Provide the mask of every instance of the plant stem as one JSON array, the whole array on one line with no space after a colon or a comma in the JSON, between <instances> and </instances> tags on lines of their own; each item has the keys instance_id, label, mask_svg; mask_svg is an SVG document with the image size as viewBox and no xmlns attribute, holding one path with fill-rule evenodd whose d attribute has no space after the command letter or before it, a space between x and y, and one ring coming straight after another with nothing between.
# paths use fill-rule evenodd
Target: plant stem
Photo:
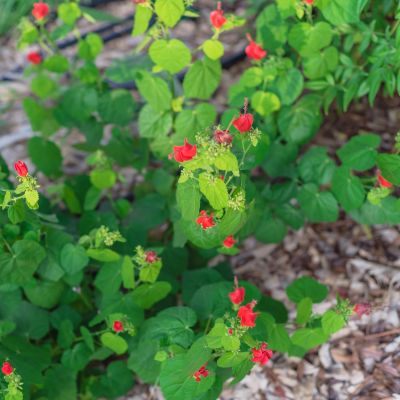
<instances>
[{"instance_id":1,"label":"plant stem","mask_svg":"<svg viewBox=\"0 0 400 400\"><path fill-rule=\"evenodd\" d=\"M3 241L9 250L10 252L13 256L15 255L12 250L10 246L3 236L0 234L0 237Z\"/></svg>"},{"instance_id":2,"label":"plant stem","mask_svg":"<svg viewBox=\"0 0 400 400\"><path fill-rule=\"evenodd\" d=\"M175 94L174 79L174 74L171 73L170 80L171 90L172 96L172 100L176 99L175 98ZM174 110L172 107L171 113L172 111L173 125L175 122L176 115Z\"/></svg>"},{"instance_id":3,"label":"plant stem","mask_svg":"<svg viewBox=\"0 0 400 400\"><path fill-rule=\"evenodd\" d=\"M114 202L111 191L111 188L109 188L107 192L107 196L110 202L112 208L115 214L118 216L118 214L115 202Z\"/></svg>"},{"instance_id":4,"label":"plant stem","mask_svg":"<svg viewBox=\"0 0 400 400\"><path fill-rule=\"evenodd\" d=\"M400 19L398 20L397 20L395 24L389 33L389 37L390 36L395 32L396 32L397 29L400 23Z\"/></svg>"},{"instance_id":5,"label":"plant stem","mask_svg":"<svg viewBox=\"0 0 400 400\"><path fill-rule=\"evenodd\" d=\"M204 336L206 335L209 328L209 326L211 322L212 315L211 314L207 322L206 328L204 332Z\"/></svg>"}]
</instances>

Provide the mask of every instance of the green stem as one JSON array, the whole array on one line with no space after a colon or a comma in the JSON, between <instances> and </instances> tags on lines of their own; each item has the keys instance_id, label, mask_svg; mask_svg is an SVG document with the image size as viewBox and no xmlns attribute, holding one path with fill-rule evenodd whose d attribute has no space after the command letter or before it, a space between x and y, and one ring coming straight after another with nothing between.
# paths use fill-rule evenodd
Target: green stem
<instances>
[{"instance_id":1,"label":"green stem","mask_svg":"<svg viewBox=\"0 0 400 400\"><path fill-rule=\"evenodd\" d=\"M107 192L107 196L110 202L112 208L115 214L118 216L118 213L115 202L114 202L111 191L111 188L109 188Z\"/></svg>"},{"instance_id":2,"label":"green stem","mask_svg":"<svg viewBox=\"0 0 400 400\"><path fill-rule=\"evenodd\" d=\"M43 49L51 55L54 55L54 53L50 48L50 47L46 46L48 45L44 43L43 39L40 38L38 41L40 45L41 45Z\"/></svg>"},{"instance_id":3,"label":"green stem","mask_svg":"<svg viewBox=\"0 0 400 400\"><path fill-rule=\"evenodd\" d=\"M397 20L395 24L391 30L389 34L390 37L394 32L396 32L397 29L400 23L400 19L398 20Z\"/></svg>"},{"instance_id":4,"label":"green stem","mask_svg":"<svg viewBox=\"0 0 400 400\"><path fill-rule=\"evenodd\" d=\"M106 329L104 330L92 333L89 334L93 336L99 335L103 333L109 332L110 330L111 329ZM79 337L74 340L75 341L80 341L84 339L83 337Z\"/></svg>"},{"instance_id":5,"label":"green stem","mask_svg":"<svg viewBox=\"0 0 400 400\"><path fill-rule=\"evenodd\" d=\"M171 72L170 81L172 97L172 100L176 99L175 98L175 93L174 80L174 76ZM175 122L176 114L172 107L171 113L172 111L173 125Z\"/></svg>"},{"instance_id":6,"label":"green stem","mask_svg":"<svg viewBox=\"0 0 400 400\"><path fill-rule=\"evenodd\" d=\"M211 314L207 322L206 328L204 332L204 337L207 333L209 328L209 326L211 322L212 315Z\"/></svg>"},{"instance_id":7,"label":"green stem","mask_svg":"<svg viewBox=\"0 0 400 400\"><path fill-rule=\"evenodd\" d=\"M0 237L3 241L9 250L10 252L13 256L15 255L12 250L10 246L3 236L0 234Z\"/></svg>"}]
</instances>

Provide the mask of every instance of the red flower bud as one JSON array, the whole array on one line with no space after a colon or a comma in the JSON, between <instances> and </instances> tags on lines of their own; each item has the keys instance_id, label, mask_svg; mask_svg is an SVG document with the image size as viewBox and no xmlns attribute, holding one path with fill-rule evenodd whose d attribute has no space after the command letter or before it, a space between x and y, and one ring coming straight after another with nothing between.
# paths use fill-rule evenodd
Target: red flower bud
<instances>
[{"instance_id":1,"label":"red flower bud","mask_svg":"<svg viewBox=\"0 0 400 400\"><path fill-rule=\"evenodd\" d=\"M378 179L380 183L381 186L388 188L394 186L391 183L382 177L380 170L377 171L379 175L378 174Z\"/></svg>"},{"instance_id":2,"label":"red flower bud","mask_svg":"<svg viewBox=\"0 0 400 400\"><path fill-rule=\"evenodd\" d=\"M205 368L207 364L206 362L205 365L199 369L196 373L191 376L191 378L195 377L196 382L200 382L201 380L200 376L202 376L206 379L209 374L212 375L213 375L210 371Z\"/></svg>"},{"instance_id":3,"label":"red flower bud","mask_svg":"<svg viewBox=\"0 0 400 400\"><path fill-rule=\"evenodd\" d=\"M245 49L245 51L247 55L250 59L259 60L266 56L268 51L264 51L256 42L252 40L250 34L247 34L247 37L250 42L250 43Z\"/></svg>"},{"instance_id":4,"label":"red flower bud","mask_svg":"<svg viewBox=\"0 0 400 400\"><path fill-rule=\"evenodd\" d=\"M32 15L38 19L39 20L41 20L47 16L49 12L49 5L40 1L39 3L35 3L33 4L34 8L33 12L32 10Z\"/></svg>"},{"instance_id":5,"label":"red flower bud","mask_svg":"<svg viewBox=\"0 0 400 400\"><path fill-rule=\"evenodd\" d=\"M256 326L255 321L257 317L257 316L260 312L253 313L254 308L257 303L258 302L254 300L250 303L249 303L245 306L240 307L237 317L241 319L241 326L254 327Z\"/></svg>"},{"instance_id":6,"label":"red flower bud","mask_svg":"<svg viewBox=\"0 0 400 400\"><path fill-rule=\"evenodd\" d=\"M174 157L176 161L181 162L188 161L190 160L196 155L197 151L197 147L192 145L188 143L186 138L184 139L185 143L183 146L173 146L174 153L170 154L167 158L171 159Z\"/></svg>"},{"instance_id":7,"label":"red flower bud","mask_svg":"<svg viewBox=\"0 0 400 400\"><path fill-rule=\"evenodd\" d=\"M229 130L224 130L226 131L220 130L219 129L214 132L214 137L215 141L222 144L223 143L227 143L225 144L230 145L234 138L234 135L229 134Z\"/></svg>"},{"instance_id":8,"label":"red flower bud","mask_svg":"<svg viewBox=\"0 0 400 400\"><path fill-rule=\"evenodd\" d=\"M28 173L28 169L25 163L19 160L14 166L15 166L16 171L20 177L26 177Z\"/></svg>"},{"instance_id":9,"label":"red flower bud","mask_svg":"<svg viewBox=\"0 0 400 400\"><path fill-rule=\"evenodd\" d=\"M39 53L35 52L31 52L27 54L27 60L33 64L36 65L40 64L42 61L42 59Z\"/></svg>"},{"instance_id":10,"label":"red flower bud","mask_svg":"<svg viewBox=\"0 0 400 400\"><path fill-rule=\"evenodd\" d=\"M250 131L252 127L253 121L253 115L251 114L246 114L247 110L247 98L245 98L244 113L243 115L239 113L240 117L234 120L233 123L234 126L239 132L244 133Z\"/></svg>"},{"instance_id":11,"label":"red flower bud","mask_svg":"<svg viewBox=\"0 0 400 400\"><path fill-rule=\"evenodd\" d=\"M146 257L145 261L150 264L154 264L152 263L161 259L156 255L155 251L150 251L152 252L145 252Z\"/></svg>"},{"instance_id":12,"label":"red flower bud","mask_svg":"<svg viewBox=\"0 0 400 400\"><path fill-rule=\"evenodd\" d=\"M226 23L227 19L223 17L223 12L221 9L221 3L219 0L218 5L218 9L211 12L210 17L212 24L216 29L219 29Z\"/></svg>"},{"instance_id":13,"label":"red flower bud","mask_svg":"<svg viewBox=\"0 0 400 400\"><path fill-rule=\"evenodd\" d=\"M358 303L354 308L354 312L358 315L369 315L371 311L371 304L369 303Z\"/></svg>"},{"instance_id":14,"label":"red flower bud","mask_svg":"<svg viewBox=\"0 0 400 400\"><path fill-rule=\"evenodd\" d=\"M141 4L146 2L148 0L133 0L131 1L135 4Z\"/></svg>"},{"instance_id":15,"label":"red flower bud","mask_svg":"<svg viewBox=\"0 0 400 400\"><path fill-rule=\"evenodd\" d=\"M308 4L312 5L315 0L302 0Z\"/></svg>"},{"instance_id":16,"label":"red flower bud","mask_svg":"<svg viewBox=\"0 0 400 400\"><path fill-rule=\"evenodd\" d=\"M202 216L197 218L197 223L203 227L203 229L207 230L207 229L212 227L213 226L217 224L213 223L212 218L214 214L212 213L211 212L210 217L207 216L207 212L203 210L201 213Z\"/></svg>"},{"instance_id":17,"label":"red flower bud","mask_svg":"<svg viewBox=\"0 0 400 400\"><path fill-rule=\"evenodd\" d=\"M13 369L10 363L6 362L4 364L3 362L2 372L6 375L11 375L13 373Z\"/></svg>"},{"instance_id":18,"label":"red flower bud","mask_svg":"<svg viewBox=\"0 0 400 400\"><path fill-rule=\"evenodd\" d=\"M220 175L219 180L220 178L223 182L224 180L224 176L222 175Z\"/></svg>"},{"instance_id":19,"label":"red flower bud","mask_svg":"<svg viewBox=\"0 0 400 400\"><path fill-rule=\"evenodd\" d=\"M234 278L235 286L233 287L235 292L229 293L229 297L232 302L233 303L237 305L243 302L244 300L245 293L245 289L242 287L238 287L238 281L237 277Z\"/></svg>"},{"instance_id":20,"label":"red flower bud","mask_svg":"<svg viewBox=\"0 0 400 400\"><path fill-rule=\"evenodd\" d=\"M233 239L233 235L228 236L223 242L223 245L226 247L231 248L236 242L237 241Z\"/></svg>"},{"instance_id":21,"label":"red flower bud","mask_svg":"<svg viewBox=\"0 0 400 400\"><path fill-rule=\"evenodd\" d=\"M233 330L231 329L229 329L228 332L228 334L232 335L233 334Z\"/></svg>"},{"instance_id":22,"label":"red flower bud","mask_svg":"<svg viewBox=\"0 0 400 400\"><path fill-rule=\"evenodd\" d=\"M250 360L255 363L261 362L260 363L260 365L263 366L267 364L268 362L272 357L273 353L271 350L267 350L267 345L266 343L262 343L260 349L252 348L251 350L253 353L253 358Z\"/></svg>"},{"instance_id":23,"label":"red flower bud","mask_svg":"<svg viewBox=\"0 0 400 400\"><path fill-rule=\"evenodd\" d=\"M123 330L124 328L121 322L119 321L114 321L113 328L116 332L119 332Z\"/></svg>"}]
</instances>

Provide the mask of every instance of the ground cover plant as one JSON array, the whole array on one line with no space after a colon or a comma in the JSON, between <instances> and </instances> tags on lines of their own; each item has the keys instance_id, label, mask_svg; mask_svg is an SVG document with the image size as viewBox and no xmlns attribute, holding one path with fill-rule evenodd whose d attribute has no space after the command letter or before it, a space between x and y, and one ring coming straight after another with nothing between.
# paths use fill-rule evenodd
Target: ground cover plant
<instances>
[{"instance_id":1,"label":"ground cover plant","mask_svg":"<svg viewBox=\"0 0 400 400\"><path fill-rule=\"evenodd\" d=\"M257 31L248 33L247 55L254 63L229 90L229 108L217 122L217 110L208 102L220 84L223 32L238 28L247 33L246 19L225 12L219 2L211 14L210 38L192 52L182 41L171 38L171 30L182 17L197 17L190 1L160 0L137 3L132 35L146 34L132 56L114 62L103 74L94 63L104 44L95 32L82 37L75 22L82 16L91 19L76 2L66 2L57 7L57 17L64 22L51 32L45 27L50 7L42 2L34 4L33 19L21 21L20 51L37 42L44 52L29 52L26 73L32 92L22 103L36 136L28 141L31 163L15 159L15 171L11 171L0 157L2 244L0 251L0 353L3 360L1 394L8 400L24 398L58 400L113 398L124 395L134 384L133 372L145 383L160 385L166 400L218 399L224 382L233 377L229 385L239 383L256 364L266 365L276 352L301 357L344 327L351 315L371 313L370 303L352 304L338 296L336 305L322 315L313 313L313 305L326 299L329 288L304 275L286 288L287 298L298 305L296 321L289 321L284 303L261 294L257 286L234 277L227 261L207 269L207 262L217 254L236 255L239 243L253 233L260 242L277 243L283 240L288 226L296 231L309 222L334 222L341 208L361 224L400 223L400 207L392 185L400 185L399 154L377 154L380 137L373 134L355 136L330 159L324 147L313 147L299 157L301 146L313 138L333 101L341 112L353 101L367 94L372 105L380 86L390 96L400 86L397 44L400 40L396 6L394 1L282 0L265 5L256 18ZM61 151L53 136L63 127L66 135L78 128L86 140L74 146L85 153L90 173L67 177L63 171ZM133 189L133 200L112 197L115 183L127 183L119 168L128 166L142 172L146 181ZM60 53L56 43L72 31L78 39L77 58L71 61ZM110 82L122 83L134 80L144 101L137 104L128 89L110 89ZM36 174L40 171L55 183L39 194ZM103 133L106 125L112 125L112 138L104 146ZM139 135L132 135L132 123L137 120ZM16 187L9 178L13 173L19 182ZM250 174L259 165L264 174ZM148 55L136 54L145 48Z\"/></svg>"}]
</instances>

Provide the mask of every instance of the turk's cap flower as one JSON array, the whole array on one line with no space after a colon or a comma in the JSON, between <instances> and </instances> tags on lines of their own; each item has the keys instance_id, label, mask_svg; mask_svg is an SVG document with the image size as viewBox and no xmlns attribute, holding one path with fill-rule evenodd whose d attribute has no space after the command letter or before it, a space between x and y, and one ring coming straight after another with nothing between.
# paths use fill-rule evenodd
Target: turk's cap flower
<instances>
[{"instance_id":1,"label":"turk's cap flower","mask_svg":"<svg viewBox=\"0 0 400 400\"><path fill-rule=\"evenodd\" d=\"M40 64L42 62L42 58L40 54L37 52L29 52L27 55L27 60L33 64L36 65Z\"/></svg>"},{"instance_id":2,"label":"turk's cap flower","mask_svg":"<svg viewBox=\"0 0 400 400\"><path fill-rule=\"evenodd\" d=\"M38 3L34 3L33 5L34 9L32 11L32 15L39 20L41 20L45 18L49 13L49 8L50 10L49 4L44 3L41 1Z\"/></svg>"},{"instance_id":3,"label":"turk's cap flower","mask_svg":"<svg viewBox=\"0 0 400 400\"><path fill-rule=\"evenodd\" d=\"M202 367L195 373L191 376L191 378L195 377L196 382L200 382L201 380L201 376L202 376L207 379L208 375L213 375L210 371L206 369L207 363L205 363L203 367Z\"/></svg>"},{"instance_id":4,"label":"turk's cap flower","mask_svg":"<svg viewBox=\"0 0 400 400\"><path fill-rule=\"evenodd\" d=\"M233 235L228 236L223 242L223 245L226 247L231 248L236 242L237 241L233 239Z\"/></svg>"},{"instance_id":5,"label":"turk's cap flower","mask_svg":"<svg viewBox=\"0 0 400 400\"><path fill-rule=\"evenodd\" d=\"M119 321L117 320L115 321L114 322L113 327L114 331L119 332L123 330L124 328L123 324Z\"/></svg>"},{"instance_id":6,"label":"turk's cap flower","mask_svg":"<svg viewBox=\"0 0 400 400\"><path fill-rule=\"evenodd\" d=\"M196 154L197 152L197 148L194 144L194 146L187 142L187 141L186 137L184 140L185 144L182 146L173 146L173 150L174 152L167 157L170 159L175 158L176 161L181 162L187 161L191 160Z\"/></svg>"},{"instance_id":7,"label":"turk's cap flower","mask_svg":"<svg viewBox=\"0 0 400 400\"><path fill-rule=\"evenodd\" d=\"M152 251L146 251L145 254L146 255L145 262L149 264L154 264L152 263L161 259L156 255L156 254L154 250Z\"/></svg>"},{"instance_id":8,"label":"turk's cap flower","mask_svg":"<svg viewBox=\"0 0 400 400\"><path fill-rule=\"evenodd\" d=\"M223 16L223 12L221 9L221 3L219 0L217 10L212 11L210 15L210 19L212 24L214 28L219 29L226 23L227 19L224 17Z\"/></svg>"},{"instance_id":9,"label":"turk's cap flower","mask_svg":"<svg viewBox=\"0 0 400 400\"><path fill-rule=\"evenodd\" d=\"M265 366L272 357L273 353L272 351L267 349L267 343L262 343L260 349L252 348L251 350L253 353L253 358L250 360L255 363L261 362L260 363L261 366Z\"/></svg>"},{"instance_id":10,"label":"turk's cap flower","mask_svg":"<svg viewBox=\"0 0 400 400\"><path fill-rule=\"evenodd\" d=\"M21 177L26 177L28 173L28 169L25 163L19 160L18 162L14 164L14 166L18 175Z\"/></svg>"},{"instance_id":11,"label":"turk's cap flower","mask_svg":"<svg viewBox=\"0 0 400 400\"><path fill-rule=\"evenodd\" d=\"M249 99L245 98L244 110L244 114L239 113L240 117L236 118L233 122L234 127L240 132L243 133L250 131L252 127L253 121L253 115L251 114L246 114L247 110L248 100Z\"/></svg>"},{"instance_id":12,"label":"turk's cap flower","mask_svg":"<svg viewBox=\"0 0 400 400\"><path fill-rule=\"evenodd\" d=\"M253 313L253 310L258 301L254 300L250 303L249 303L245 306L240 307L237 317L241 319L241 326L251 327L255 327L256 326L255 321L257 317L257 316L260 312Z\"/></svg>"},{"instance_id":13,"label":"turk's cap flower","mask_svg":"<svg viewBox=\"0 0 400 400\"><path fill-rule=\"evenodd\" d=\"M251 34L247 34L247 37L250 42L250 43L245 49L246 54L250 59L259 60L263 58L267 55L267 51L263 50L260 45L253 41L250 35Z\"/></svg>"},{"instance_id":14,"label":"turk's cap flower","mask_svg":"<svg viewBox=\"0 0 400 400\"><path fill-rule=\"evenodd\" d=\"M369 303L358 303L354 308L354 312L358 315L369 315L371 311L371 304Z\"/></svg>"},{"instance_id":15,"label":"turk's cap flower","mask_svg":"<svg viewBox=\"0 0 400 400\"><path fill-rule=\"evenodd\" d=\"M377 171L379 175L378 174L378 179L380 183L381 186L388 188L393 186L392 183L391 183L384 178L382 177L381 172L379 169L378 171Z\"/></svg>"},{"instance_id":16,"label":"turk's cap flower","mask_svg":"<svg viewBox=\"0 0 400 400\"><path fill-rule=\"evenodd\" d=\"M213 223L213 217L214 213L211 213L209 218L207 212L203 210L202 212L201 210L201 216L197 218L197 224L202 226L202 228L206 230L217 224Z\"/></svg>"},{"instance_id":17,"label":"turk's cap flower","mask_svg":"<svg viewBox=\"0 0 400 400\"><path fill-rule=\"evenodd\" d=\"M6 362L4 364L3 362L2 372L6 375L11 375L13 373L13 369L10 363Z\"/></svg>"}]
</instances>

